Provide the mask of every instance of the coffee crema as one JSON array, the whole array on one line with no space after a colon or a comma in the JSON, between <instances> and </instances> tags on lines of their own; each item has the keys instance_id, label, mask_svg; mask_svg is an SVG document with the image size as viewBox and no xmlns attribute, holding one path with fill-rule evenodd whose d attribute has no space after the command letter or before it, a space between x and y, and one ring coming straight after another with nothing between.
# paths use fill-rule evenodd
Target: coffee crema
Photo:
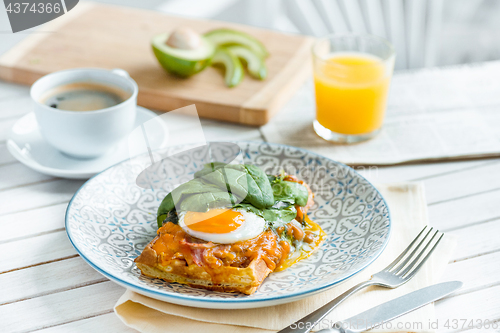
<instances>
[{"instance_id":1,"label":"coffee crema","mask_svg":"<svg viewBox=\"0 0 500 333\"><path fill-rule=\"evenodd\" d=\"M44 94L40 100L41 103L57 109L69 111L93 111L111 107L121 103L129 98L131 94L125 91L115 87L102 84L85 82L75 82L73 83L65 84L51 89Z\"/></svg>"}]
</instances>

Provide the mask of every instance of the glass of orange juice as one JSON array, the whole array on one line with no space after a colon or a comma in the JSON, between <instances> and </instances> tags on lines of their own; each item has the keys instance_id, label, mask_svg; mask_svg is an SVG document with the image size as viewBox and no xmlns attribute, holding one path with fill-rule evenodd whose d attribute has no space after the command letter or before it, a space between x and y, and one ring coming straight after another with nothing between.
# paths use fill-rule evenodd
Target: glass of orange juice
<instances>
[{"instance_id":1,"label":"glass of orange juice","mask_svg":"<svg viewBox=\"0 0 500 333\"><path fill-rule=\"evenodd\" d=\"M316 104L316 119L314 123L314 129L319 136L329 141L341 143L353 143L367 140L375 136L381 129L384 118L389 86L393 70L395 55L392 45L386 40L380 37L363 34L333 34L317 41L313 47L313 58Z\"/></svg>"}]
</instances>

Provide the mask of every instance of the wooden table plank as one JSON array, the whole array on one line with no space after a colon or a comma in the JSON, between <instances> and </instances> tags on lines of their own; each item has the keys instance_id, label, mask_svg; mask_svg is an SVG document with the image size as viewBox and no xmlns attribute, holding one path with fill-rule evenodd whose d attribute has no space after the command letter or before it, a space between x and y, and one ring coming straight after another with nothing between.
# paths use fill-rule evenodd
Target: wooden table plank
<instances>
[{"instance_id":1,"label":"wooden table plank","mask_svg":"<svg viewBox=\"0 0 500 333\"><path fill-rule=\"evenodd\" d=\"M437 177L430 179L424 181L428 203L431 205L435 203L468 196L500 188L500 177L494 176L500 174L500 161L496 160L486 165L475 168L471 168Z\"/></svg>"},{"instance_id":2,"label":"wooden table plank","mask_svg":"<svg viewBox=\"0 0 500 333\"><path fill-rule=\"evenodd\" d=\"M9 176L0 178L0 191L12 188L19 186L33 183L37 183L48 180L55 179L54 177L39 173L20 163L14 163L12 164L8 164L0 167L0 174L7 175Z\"/></svg>"},{"instance_id":3,"label":"wooden table plank","mask_svg":"<svg viewBox=\"0 0 500 333\"><path fill-rule=\"evenodd\" d=\"M19 47L14 47L1 57L0 76L10 81L31 84L41 76L56 71L70 68L81 67L121 68L129 72L139 85L138 103L142 105L167 111L194 103L198 105L199 114L209 118L254 125L263 125L278 109L298 87L310 73L308 61L310 57L310 48L313 41L311 37L287 34L226 22L224 26L247 32L261 41L271 54L265 61L269 76L265 81L245 79L237 89L229 89L225 86L222 78L216 69L209 67L199 74L183 80L171 75L167 75L161 68L151 51L150 39L160 31L169 31L179 26L188 26L201 33L221 27L221 22L205 20L194 20L184 17L163 15L152 11L146 11L115 6L105 6L97 4L82 3L63 17L48 23L46 27L57 32L42 39L32 35ZM64 56L54 57L62 48ZM113 25L105 21L113 15ZM123 50L127 50L127 55L123 57ZM27 48L25 44L31 44L32 48Z\"/></svg>"},{"instance_id":4,"label":"wooden table plank","mask_svg":"<svg viewBox=\"0 0 500 333\"><path fill-rule=\"evenodd\" d=\"M62 204L58 206L64 206L65 204ZM46 265L41 265L41 266L39 266L39 267L42 267ZM35 267L32 267L28 269L31 269ZM76 321L75 323L78 323L78 321ZM34 210L35 213L37 210ZM11 273L7 273L10 274L14 272L11 272ZM47 265L50 265L50 264L47 264ZM439 178L439 176L437 178ZM477 253L477 251L475 251ZM54 295L56 295L55 293ZM22 271L19 271L22 272ZM87 267L87 268L89 268ZM26 212L27 213L27 212ZM477 244L476 244L477 245ZM76 259L76 258L75 258ZM66 261L66 260L65 260ZM64 262L64 261L63 261ZM59 262L58 262L59 263ZM37 266L38 267L38 266ZM42 296L43 297L43 296ZM68 325L69 325L69 324Z\"/></svg>"},{"instance_id":5,"label":"wooden table plank","mask_svg":"<svg viewBox=\"0 0 500 333\"><path fill-rule=\"evenodd\" d=\"M108 314L101 315L72 322L65 324L36 331L38 333L65 333L69 332L74 333L91 333L104 331L107 333L137 333L137 331L124 325L114 313L106 313Z\"/></svg>"},{"instance_id":6,"label":"wooden table plank","mask_svg":"<svg viewBox=\"0 0 500 333\"><path fill-rule=\"evenodd\" d=\"M480 291L446 298L436 303L437 317L440 324L440 332L456 331L447 329L443 326L447 320L466 318L471 319L483 319L495 320L499 318L500 314L500 306L496 301L497 297L500 297L500 286L484 289ZM89 319L85 319L78 321L71 321L71 313L65 313L56 317L60 320L65 319L71 322L64 324L48 324L52 328L43 330L40 332L67 332L70 327L72 332L77 332L82 332L80 326L85 329L106 327L107 331L113 332L118 329L123 329L123 325L113 313L107 313L112 311L112 305L108 310L103 306L98 309L106 314L96 316ZM59 295L60 298L64 298L63 302L67 301L67 295ZM481 304L486 305L488 310L483 312ZM116 320L111 319L112 315ZM78 330L73 331L72 327ZM105 283L95 285L99 286ZM92 332L95 330L85 331ZM102 302L102 299L97 300ZM460 310L456 311L458 307Z\"/></svg>"},{"instance_id":7,"label":"wooden table plank","mask_svg":"<svg viewBox=\"0 0 500 333\"><path fill-rule=\"evenodd\" d=\"M0 284L2 288L0 295L0 305L16 302L45 295L59 292L101 282L108 280L88 265L79 257L75 257L69 259L58 261L0 274ZM0 306L0 313L4 310Z\"/></svg>"},{"instance_id":8,"label":"wooden table plank","mask_svg":"<svg viewBox=\"0 0 500 333\"><path fill-rule=\"evenodd\" d=\"M29 92L29 87L24 85L16 84L11 83L0 80L0 101L4 99L16 98L19 96L28 96ZM0 117L2 117L4 110L0 109ZM2 43L3 45L3 40Z\"/></svg>"},{"instance_id":9,"label":"wooden table plank","mask_svg":"<svg viewBox=\"0 0 500 333\"><path fill-rule=\"evenodd\" d=\"M53 292L59 292L66 289L75 288L105 280L103 277L87 265L79 258L73 258L4 274L0 274L0 285L8 286L0 296L0 304L7 302L12 302L24 298L33 298ZM464 286L457 294L469 293L498 283L498 278L500 271L500 266L490 264L500 261L500 251L492 254L481 256L470 260L453 263L448 266L442 281L454 280L458 277L464 282ZM476 268L473 270L469 269L472 264ZM65 279L58 278L64 275Z\"/></svg>"},{"instance_id":10,"label":"wooden table plank","mask_svg":"<svg viewBox=\"0 0 500 333\"><path fill-rule=\"evenodd\" d=\"M35 266L0 274L0 303L14 302L0 307L1 331L31 330L46 327L40 331L44 333L89 332L136 332L122 324L112 311L112 306L124 290L110 282L99 283L103 277L77 257L43 263L46 258L60 258L70 247L63 230L64 210L68 200L79 185L77 181L56 180L45 184L27 185L40 177L32 170L17 171L15 179L4 180L3 174L12 175L13 168L1 168L16 161L7 151L5 141L9 128L17 118L30 110L28 92L29 88L0 81L0 187L23 186L16 189L0 191L0 202L9 204L0 204L0 253L10 253L24 246L36 255ZM362 170L357 169L375 183L393 182L409 180L423 180L426 186L431 224L459 236L459 245L453 257L459 260L449 264L442 280L461 279L465 286L455 296L436 303L436 314L443 325L447 319L500 317L498 300L500 296L500 274L499 270L500 252L497 234L500 214L498 176L497 159L457 162L409 165ZM259 130L202 120L203 126L207 140L262 140ZM4 35L0 44L0 53L12 47L14 42L24 37L18 34ZM55 253L51 253L51 239L64 246ZM20 224L29 223L30 228L19 228ZM498 328L479 332L497 332ZM451 331L443 328L440 332ZM467 331L477 333L477 329Z\"/></svg>"},{"instance_id":11,"label":"wooden table plank","mask_svg":"<svg viewBox=\"0 0 500 333\"><path fill-rule=\"evenodd\" d=\"M35 236L55 231L64 231L64 220L67 204L65 201L64 203L36 209L5 215L0 218L0 244L7 242ZM29 228L24 228L21 226L26 223L29 223Z\"/></svg>"},{"instance_id":12,"label":"wooden table plank","mask_svg":"<svg viewBox=\"0 0 500 333\"><path fill-rule=\"evenodd\" d=\"M80 180L54 179L53 181L32 185L20 187L13 189L0 192L0 202L8 202L8 205L0 205L0 216L21 211L52 205L58 204L69 201L76 191L84 182Z\"/></svg>"},{"instance_id":13,"label":"wooden table plank","mask_svg":"<svg viewBox=\"0 0 500 333\"><path fill-rule=\"evenodd\" d=\"M34 103L28 93L29 92L19 92L19 93L5 97L0 97L0 121L6 119L15 117L18 118L23 115L33 110L33 105Z\"/></svg>"},{"instance_id":14,"label":"wooden table plank","mask_svg":"<svg viewBox=\"0 0 500 333\"><path fill-rule=\"evenodd\" d=\"M17 117L13 117L15 118L8 118L1 121L0 122L0 143L4 143L6 140L11 128L16 121L17 121Z\"/></svg>"},{"instance_id":15,"label":"wooden table plank","mask_svg":"<svg viewBox=\"0 0 500 333\"><path fill-rule=\"evenodd\" d=\"M439 224L441 229L445 230L463 227L469 225L476 223L484 222L496 219L500 219L500 211L499 207L500 197L500 189L450 201L435 204L428 207L429 215L429 219L432 224Z\"/></svg>"},{"instance_id":16,"label":"wooden table plank","mask_svg":"<svg viewBox=\"0 0 500 333\"><path fill-rule=\"evenodd\" d=\"M2 327L5 332L24 332L48 327L66 323L110 312L117 300L123 293L125 289L109 281L62 292L43 296L1 306Z\"/></svg>"},{"instance_id":17,"label":"wooden table plank","mask_svg":"<svg viewBox=\"0 0 500 333\"><path fill-rule=\"evenodd\" d=\"M54 257L53 248L51 247L37 246L32 246L35 245L50 243L50 241L40 241L41 238L37 237L18 242L8 243L14 245L10 248L16 250L13 252L18 253L17 249L22 249L28 246L25 244L30 244L28 252L30 252L34 249L36 249L38 254L43 258L39 260L35 260L35 262L40 261L53 260L54 258L63 257L67 255L72 252L72 248L65 237L59 237L59 241L55 242L56 244L68 243L56 252L59 255ZM470 238L466 240L466 246L461 247L462 249L459 253L458 259L469 256L476 256L484 252L484 238L482 234L475 238ZM469 229L471 228L466 228L466 230L460 230L452 233L463 235L476 234ZM22 261L25 257L22 252L20 256L22 266L30 264ZM485 233L482 229L483 234L495 236L495 233L489 233L490 229L488 228ZM486 238L486 244L496 244L493 242L489 242ZM491 246L486 249L487 252L492 250ZM14 262L19 262L18 258L14 258ZM44 238L51 237L51 235L44 235ZM64 233L65 232L59 232L59 234ZM462 245L464 242L460 241ZM465 248L466 252L463 252Z\"/></svg>"},{"instance_id":18,"label":"wooden table plank","mask_svg":"<svg viewBox=\"0 0 500 333\"><path fill-rule=\"evenodd\" d=\"M452 256L451 260L463 260L485 254L500 250L500 242L498 241L500 233L500 225L499 221L493 221L484 223L451 231L449 233L458 236L458 244Z\"/></svg>"},{"instance_id":19,"label":"wooden table plank","mask_svg":"<svg viewBox=\"0 0 500 333\"><path fill-rule=\"evenodd\" d=\"M60 231L24 239L16 241L0 244L0 253L4 254L8 253L10 255L4 257L0 262L0 274L11 270L18 269L75 256L78 255L68 239L65 231ZM24 221L22 223L29 223Z\"/></svg>"},{"instance_id":20,"label":"wooden table plank","mask_svg":"<svg viewBox=\"0 0 500 333\"><path fill-rule=\"evenodd\" d=\"M7 147L5 143L0 143L0 166L7 164L10 164L14 162L17 162L17 160L8 152Z\"/></svg>"},{"instance_id":21,"label":"wooden table plank","mask_svg":"<svg viewBox=\"0 0 500 333\"><path fill-rule=\"evenodd\" d=\"M500 252L495 252L488 254L486 254L469 259L456 262L452 262L447 266L441 281L449 281L458 279L464 283L464 286L454 294L458 295L475 291L493 286L500 283L500 265L497 264L500 262Z\"/></svg>"},{"instance_id":22,"label":"wooden table plank","mask_svg":"<svg viewBox=\"0 0 500 333\"><path fill-rule=\"evenodd\" d=\"M30 186L17 189L0 192L0 196L6 192L5 199L15 197L17 196L11 192L16 192L19 190L28 190L28 194L43 194L43 198L46 199L47 195L43 192L51 192L49 193L57 192L61 193L61 191L58 187L63 187L67 190L67 184L75 181L56 180L52 182ZM38 218L39 229L35 229L33 234L55 230L62 228L63 218L62 213L60 218L56 218L55 215L49 215L45 218ZM0 224L0 230L5 230L7 234L10 234L9 230L15 229L12 224L8 222L9 221L14 221L16 217L16 213L7 215L7 222ZM52 212L52 214L58 214L56 210L61 214L65 204L61 203L55 208L50 208L51 206L46 207L42 212L42 215ZM23 194L24 195L18 195L28 202L40 202L41 198L37 196L30 198ZM29 210L20 215L31 219L36 218L37 213ZM38 186L45 186L50 184L51 188L49 190L37 192ZM435 225L440 228L444 228L440 221L448 221L444 220L436 221ZM55 190L51 189L55 182L59 182L62 184L57 185ZM465 254L467 255L476 255L481 252L473 251L470 253ZM72 195L75 189L68 192L68 198ZM18 208L23 209L30 207L23 206ZM482 242L473 245L480 246ZM14 239L16 235L15 230L13 233ZM9 241L5 237L2 241ZM78 181L75 188L80 184ZM12 205L8 208L12 209ZM46 222L48 226L44 226ZM16 237L20 237L19 233ZM460 234L464 232L461 230Z\"/></svg>"},{"instance_id":23,"label":"wooden table plank","mask_svg":"<svg viewBox=\"0 0 500 333\"><path fill-rule=\"evenodd\" d=\"M0 232L4 238L0 237L0 241L5 242L11 239L19 238L23 236L22 228L19 228L19 221L37 221L36 226L31 227L28 235L24 235L24 238L34 235L42 234L47 232L56 231L60 233L64 225L64 212L66 203L62 203L35 210L30 210L12 214L5 215L0 224ZM462 228L450 232L465 238L469 233L475 237L468 237L463 241L467 242L468 246L460 246L456 253L461 253L453 259L462 259L466 256L474 256L485 252L489 252L497 249L500 245L495 236L495 231L500 229L500 223L493 221L489 223ZM441 229L444 229L451 224L447 219L438 219L431 224ZM22 248L25 245L17 245L24 242L29 241L25 239L7 243L13 246ZM44 249L37 249L40 255L44 255ZM42 236L49 237L49 235L43 235ZM484 241L492 239L490 242ZM474 221L471 217L470 221Z\"/></svg>"},{"instance_id":24,"label":"wooden table plank","mask_svg":"<svg viewBox=\"0 0 500 333\"><path fill-rule=\"evenodd\" d=\"M395 167L382 167L378 168L374 167L356 167L355 169L370 180L376 183L389 182L393 182L409 180L418 180L438 177L443 174L448 174L458 172L464 172L463 169L469 170L470 168L474 169L481 166L486 166L493 163L497 163L498 160L484 160L437 164L399 166ZM202 123L207 141L226 140L241 140L262 141L262 137L258 129L249 127L226 124L221 129L221 123L212 121L202 120ZM13 161L13 158L5 158L7 163ZM0 145L0 154L2 149L6 149L4 145ZM10 156L9 152L5 152L6 156ZM0 165L2 161L0 158Z\"/></svg>"},{"instance_id":25,"label":"wooden table plank","mask_svg":"<svg viewBox=\"0 0 500 333\"><path fill-rule=\"evenodd\" d=\"M384 183L404 181L421 181L430 178L438 177L444 175L469 169L492 163L496 160L500 161L500 159L480 159L482 160L477 160L450 162L438 163L418 164L383 167L373 167L355 166L354 169L375 183Z\"/></svg>"},{"instance_id":26,"label":"wooden table plank","mask_svg":"<svg viewBox=\"0 0 500 333\"><path fill-rule=\"evenodd\" d=\"M224 140L233 141L237 140L240 141L263 141L263 138L259 129L254 127L245 126L221 122L212 120L204 119L200 119L200 120L205 137L206 141L220 141Z\"/></svg>"},{"instance_id":27,"label":"wooden table plank","mask_svg":"<svg viewBox=\"0 0 500 333\"><path fill-rule=\"evenodd\" d=\"M495 287L488 288L472 293L446 298L435 303L436 312L437 318L441 325L440 326L443 331L457 331L462 330L461 324L464 322L459 319L466 319L468 323L471 319L478 320L485 320L487 319L491 321L500 319L500 302L497 301L500 299L500 286L493 286ZM453 319L459 320L459 327L456 329L443 327L447 320L450 320L450 325Z\"/></svg>"},{"instance_id":28,"label":"wooden table plank","mask_svg":"<svg viewBox=\"0 0 500 333\"><path fill-rule=\"evenodd\" d=\"M6 208L0 207L0 214L4 213L0 222L0 251L15 249L15 260L0 263L1 270L15 269L0 275L0 285L10 286L0 297L0 303L10 303L0 308L1 314L12 309L9 305L21 304L24 310L36 309L31 301L55 297L62 297L68 293L102 284L106 279L92 269L77 256L67 240L63 228L65 208L70 197L83 181L54 180L14 163L4 144L0 144L0 174L16 174L12 179L0 180L0 199L24 203ZM484 228L476 224L500 216L500 211L495 206L498 196L495 182L486 181L499 163L498 159L375 168L355 168L371 180L378 183L411 180L423 180L426 185L428 196L433 203L429 207L431 223L442 229L452 229L451 233L460 236L460 248L454 257L458 261L450 264L443 279L461 278L466 284L458 295L471 299L480 298L482 289L494 287L500 282L498 269L488 262L497 262L500 258L500 245L495 245L494 233L499 229L493 221ZM68 315L62 322L57 315L47 319L44 325L51 326L42 332L94 331L104 327L108 330L119 332L128 330L110 311L120 292L107 307L102 307L103 314L85 319L80 319L93 315L88 309L78 311L76 319ZM263 141L258 129L202 119L206 140L250 140ZM4 120L0 114L0 128L14 119L11 115L22 115L28 109L29 99L25 94L20 109L9 108L11 114ZM445 300L437 305L438 316L451 310L455 305ZM18 228L19 221L36 221L29 230ZM458 180L475 180L474 186L457 187ZM4 108L12 102L3 98L0 103ZM37 255L29 261L28 252L33 252ZM63 279L56 278L64 274L69 277ZM451 183L452 191L444 187ZM47 244L58 244L57 249ZM476 215L463 213L475 211ZM97 302L103 301L99 294Z\"/></svg>"}]
</instances>

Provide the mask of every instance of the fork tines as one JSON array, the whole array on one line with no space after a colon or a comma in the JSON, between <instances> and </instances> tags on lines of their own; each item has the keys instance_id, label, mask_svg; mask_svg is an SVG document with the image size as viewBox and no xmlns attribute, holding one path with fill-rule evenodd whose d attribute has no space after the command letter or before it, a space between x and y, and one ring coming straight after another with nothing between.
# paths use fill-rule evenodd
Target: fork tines
<instances>
[{"instance_id":1,"label":"fork tines","mask_svg":"<svg viewBox=\"0 0 500 333\"><path fill-rule=\"evenodd\" d=\"M445 235L437 230L433 231L434 228L426 226L421 231L405 250L387 267L384 269L404 279L410 279L423 265L430 256L444 236Z\"/></svg>"}]
</instances>

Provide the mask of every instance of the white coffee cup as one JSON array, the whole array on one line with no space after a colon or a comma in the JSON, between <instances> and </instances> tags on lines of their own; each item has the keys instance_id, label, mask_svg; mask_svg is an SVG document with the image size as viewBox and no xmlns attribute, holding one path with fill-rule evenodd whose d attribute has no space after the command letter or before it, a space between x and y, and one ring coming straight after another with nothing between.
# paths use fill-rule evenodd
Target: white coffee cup
<instances>
[{"instance_id":1,"label":"white coffee cup","mask_svg":"<svg viewBox=\"0 0 500 333\"><path fill-rule=\"evenodd\" d=\"M42 135L50 144L63 153L80 158L93 158L103 155L127 135L132 130L135 123L138 87L135 81L130 77L126 71L119 69L110 70L93 68L78 68L55 72L42 77L31 86L30 94L35 104L34 111ZM61 110L44 104L40 101L46 92L59 86L77 82L92 83L120 89L131 96L119 104L106 108L93 111L71 111Z\"/></svg>"}]
</instances>

